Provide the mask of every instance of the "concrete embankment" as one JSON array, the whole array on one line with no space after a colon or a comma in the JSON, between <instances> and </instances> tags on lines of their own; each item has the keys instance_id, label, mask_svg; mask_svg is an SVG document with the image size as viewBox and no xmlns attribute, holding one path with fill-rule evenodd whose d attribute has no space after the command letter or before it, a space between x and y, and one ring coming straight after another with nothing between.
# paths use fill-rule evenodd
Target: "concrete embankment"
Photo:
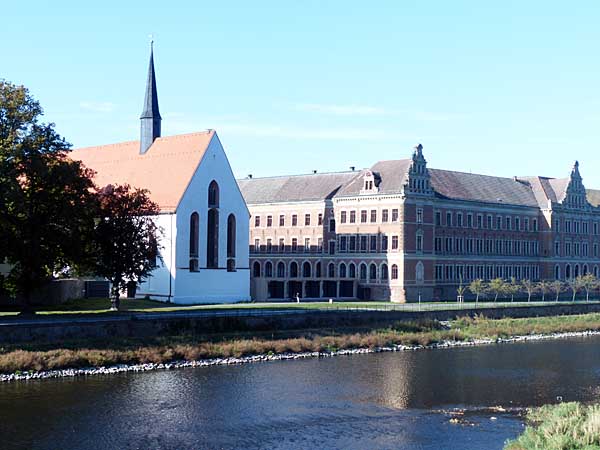
<instances>
[{"instance_id":1,"label":"concrete embankment","mask_svg":"<svg viewBox=\"0 0 600 450\"><path fill-rule=\"evenodd\" d=\"M393 310L387 311L363 309L359 310L268 310L254 309L197 311L193 312L125 314L105 317L39 317L29 320L14 318L4 319L0 324L0 344L9 344L33 342L52 343L75 339L108 339L130 337L145 337L166 336L182 334L200 334L255 331L260 332L307 329L327 329L349 327L380 327L399 321L427 319L440 320L449 320L459 317L479 315L493 319L508 317L517 318L580 314L600 312L600 304L581 304L568 305L561 304L555 305L490 308L466 308L458 310L404 311Z\"/></svg>"}]
</instances>

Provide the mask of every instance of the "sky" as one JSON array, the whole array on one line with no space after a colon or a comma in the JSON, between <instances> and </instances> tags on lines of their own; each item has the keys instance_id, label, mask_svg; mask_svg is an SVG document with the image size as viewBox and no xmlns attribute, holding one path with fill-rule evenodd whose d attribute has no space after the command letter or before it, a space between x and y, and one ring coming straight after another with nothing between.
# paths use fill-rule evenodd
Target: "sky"
<instances>
[{"instance_id":1,"label":"sky","mask_svg":"<svg viewBox=\"0 0 600 450\"><path fill-rule=\"evenodd\" d=\"M600 26L600 1L426 1L225 1L122 1L82 2L29 0L25 3L2 0L0 36L0 78L28 87L45 109L44 121L54 122L59 133L77 148L139 139L139 122L147 73L150 34L154 37L155 61L163 136L216 128L237 177L336 171L372 166L378 160L409 158L416 143L422 143L429 167L510 177L516 175L567 176L576 158L587 187L600 188Z\"/></svg>"}]
</instances>

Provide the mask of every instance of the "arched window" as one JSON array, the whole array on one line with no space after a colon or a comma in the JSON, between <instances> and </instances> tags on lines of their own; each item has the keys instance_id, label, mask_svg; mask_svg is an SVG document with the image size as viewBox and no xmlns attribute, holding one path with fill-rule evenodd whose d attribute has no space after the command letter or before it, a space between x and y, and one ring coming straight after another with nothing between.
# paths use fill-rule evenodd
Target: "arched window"
<instances>
[{"instance_id":1,"label":"arched window","mask_svg":"<svg viewBox=\"0 0 600 450\"><path fill-rule=\"evenodd\" d=\"M424 266L422 262L420 261L419 261L416 266L415 271L416 281L422 283L424 280Z\"/></svg>"},{"instance_id":2,"label":"arched window","mask_svg":"<svg viewBox=\"0 0 600 450\"><path fill-rule=\"evenodd\" d=\"M227 227L227 271L235 271L236 265L236 259L235 261L236 253L236 219L233 213L228 216Z\"/></svg>"},{"instance_id":3,"label":"arched window","mask_svg":"<svg viewBox=\"0 0 600 450\"><path fill-rule=\"evenodd\" d=\"M214 180L209 184L208 193L208 208L219 208L219 187L216 181Z\"/></svg>"},{"instance_id":4,"label":"arched window","mask_svg":"<svg viewBox=\"0 0 600 450\"><path fill-rule=\"evenodd\" d=\"M268 261L265 263L265 267L264 274L265 272L265 277L270 278L273 276L273 267L272 262Z\"/></svg>"},{"instance_id":5,"label":"arched window","mask_svg":"<svg viewBox=\"0 0 600 450\"><path fill-rule=\"evenodd\" d=\"M322 276L321 263L322 262L317 262L316 265L315 274L316 278L320 278Z\"/></svg>"},{"instance_id":6,"label":"arched window","mask_svg":"<svg viewBox=\"0 0 600 450\"><path fill-rule=\"evenodd\" d=\"M198 271L199 264L198 263L199 231L199 216L197 212L193 212L190 217L189 256L189 271Z\"/></svg>"},{"instance_id":7,"label":"arched window","mask_svg":"<svg viewBox=\"0 0 600 450\"><path fill-rule=\"evenodd\" d=\"M579 270L579 266L577 263L574 267L574 278L576 278L580 275Z\"/></svg>"},{"instance_id":8,"label":"arched window","mask_svg":"<svg viewBox=\"0 0 600 450\"><path fill-rule=\"evenodd\" d=\"M557 263L557 265L555 265L555 271L554 276L555 280L560 280L560 267Z\"/></svg>"},{"instance_id":9,"label":"arched window","mask_svg":"<svg viewBox=\"0 0 600 450\"><path fill-rule=\"evenodd\" d=\"M297 278L298 276L298 265L294 260L290 265L290 278Z\"/></svg>"},{"instance_id":10,"label":"arched window","mask_svg":"<svg viewBox=\"0 0 600 450\"><path fill-rule=\"evenodd\" d=\"M207 232L207 268L218 268L218 257L219 223L219 212L217 208L213 208L208 211Z\"/></svg>"},{"instance_id":11,"label":"arched window","mask_svg":"<svg viewBox=\"0 0 600 450\"><path fill-rule=\"evenodd\" d=\"M395 280L396 279L398 279L398 266L395 264L393 264L391 268L391 278Z\"/></svg>"},{"instance_id":12,"label":"arched window","mask_svg":"<svg viewBox=\"0 0 600 450\"><path fill-rule=\"evenodd\" d=\"M371 263L369 267L369 278L371 282L376 281L377 279L377 266L373 263Z\"/></svg>"},{"instance_id":13,"label":"arched window","mask_svg":"<svg viewBox=\"0 0 600 450\"><path fill-rule=\"evenodd\" d=\"M366 264L362 263L360 266L359 271L360 280L366 280L367 278L367 268Z\"/></svg>"},{"instance_id":14,"label":"arched window","mask_svg":"<svg viewBox=\"0 0 600 450\"><path fill-rule=\"evenodd\" d=\"M339 277L341 278L345 278L347 274L346 267L345 263L341 263L339 267Z\"/></svg>"},{"instance_id":15,"label":"arched window","mask_svg":"<svg viewBox=\"0 0 600 450\"><path fill-rule=\"evenodd\" d=\"M356 277L356 267L354 263L350 263L349 268L349 278L355 279Z\"/></svg>"},{"instance_id":16,"label":"arched window","mask_svg":"<svg viewBox=\"0 0 600 450\"><path fill-rule=\"evenodd\" d=\"M593 273L595 277L598 277L599 276L598 271L598 266L594 266Z\"/></svg>"},{"instance_id":17,"label":"arched window","mask_svg":"<svg viewBox=\"0 0 600 450\"><path fill-rule=\"evenodd\" d=\"M582 271L582 275L584 276L588 274L588 268L587 264L584 264Z\"/></svg>"},{"instance_id":18,"label":"arched window","mask_svg":"<svg viewBox=\"0 0 600 450\"><path fill-rule=\"evenodd\" d=\"M305 278L310 278L311 276L311 264L307 261L303 263L302 276Z\"/></svg>"},{"instance_id":19,"label":"arched window","mask_svg":"<svg viewBox=\"0 0 600 450\"><path fill-rule=\"evenodd\" d=\"M253 264L253 277L255 278L259 278L261 275L261 266L259 262L257 261L256 260Z\"/></svg>"},{"instance_id":20,"label":"arched window","mask_svg":"<svg viewBox=\"0 0 600 450\"><path fill-rule=\"evenodd\" d=\"M328 277L331 278L335 278L335 267L334 263L329 263L328 268Z\"/></svg>"},{"instance_id":21,"label":"arched window","mask_svg":"<svg viewBox=\"0 0 600 450\"><path fill-rule=\"evenodd\" d=\"M566 279L570 279L571 277L571 267L568 263L565 268L565 277Z\"/></svg>"},{"instance_id":22,"label":"arched window","mask_svg":"<svg viewBox=\"0 0 600 450\"><path fill-rule=\"evenodd\" d=\"M383 281L387 281L389 277L387 264L383 263L381 267L381 280Z\"/></svg>"},{"instance_id":23,"label":"arched window","mask_svg":"<svg viewBox=\"0 0 600 450\"><path fill-rule=\"evenodd\" d=\"M285 278L285 265L284 263L280 261L277 265L277 277L280 278Z\"/></svg>"}]
</instances>

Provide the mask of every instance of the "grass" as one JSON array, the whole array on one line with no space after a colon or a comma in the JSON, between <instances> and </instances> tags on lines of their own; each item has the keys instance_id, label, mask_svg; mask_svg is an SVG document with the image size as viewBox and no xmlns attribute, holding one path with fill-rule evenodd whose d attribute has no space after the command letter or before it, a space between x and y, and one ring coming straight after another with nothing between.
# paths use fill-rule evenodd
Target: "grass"
<instances>
[{"instance_id":1,"label":"grass","mask_svg":"<svg viewBox=\"0 0 600 450\"><path fill-rule=\"evenodd\" d=\"M472 302L459 305L454 301L444 302L431 302L398 304L387 301L337 301L332 304L323 301L319 302L312 302L308 301L299 303L291 302L274 302L191 305L176 305L153 300L137 299L121 299L121 312L149 313L166 312L175 312L211 310L252 309L315 309L320 310L346 308L368 308L410 310L426 310L453 309L458 307L471 308L475 306ZM94 298L70 301L63 304L35 308L37 315L52 315L87 314L113 315L118 313L110 311L110 300L105 298ZM556 304L553 302L518 302L479 302L478 307L510 306L512 307L538 305L547 305ZM18 308L3 306L0 310L0 317L16 316L19 312ZM573 304L570 302L560 302L564 304Z\"/></svg>"},{"instance_id":2,"label":"grass","mask_svg":"<svg viewBox=\"0 0 600 450\"><path fill-rule=\"evenodd\" d=\"M264 354L315 351L324 352L345 349L385 347L395 345L428 345L445 341L466 341L483 338L494 339L518 335L574 331L600 330L600 313L580 315L534 318L493 320L480 317L459 319L451 322L449 328L436 321L397 322L393 326L374 330L363 328L328 330L299 330L276 333L235 333L216 335L177 335L150 339L78 340L56 344L41 344L37 343L0 348L0 373L111 365L115 364L160 363L178 360L195 360L222 357L237 357Z\"/></svg>"},{"instance_id":3,"label":"grass","mask_svg":"<svg viewBox=\"0 0 600 450\"><path fill-rule=\"evenodd\" d=\"M510 441L505 445L505 450L584 450L600 449L600 405L584 405L574 402L549 405L529 410L527 414L528 425L525 430L516 440Z\"/></svg>"}]
</instances>

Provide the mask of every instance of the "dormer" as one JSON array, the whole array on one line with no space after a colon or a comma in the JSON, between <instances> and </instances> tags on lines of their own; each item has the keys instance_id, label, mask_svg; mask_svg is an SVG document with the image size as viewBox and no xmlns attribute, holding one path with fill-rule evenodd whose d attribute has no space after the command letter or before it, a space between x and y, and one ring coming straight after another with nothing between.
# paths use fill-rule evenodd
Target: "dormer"
<instances>
[{"instance_id":1,"label":"dormer","mask_svg":"<svg viewBox=\"0 0 600 450\"><path fill-rule=\"evenodd\" d=\"M422 153L423 147L420 143L414 149L410 166L409 167L407 175L407 181L404 187L404 192L407 193L423 194L430 195L433 193L430 182L430 176L427 167L427 162Z\"/></svg>"},{"instance_id":2,"label":"dormer","mask_svg":"<svg viewBox=\"0 0 600 450\"><path fill-rule=\"evenodd\" d=\"M564 198L562 204L567 207L574 208L584 208L589 206L587 199L587 195L585 187L582 182L582 178L579 171L579 164L576 160L571 172L568 184L565 190Z\"/></svg>"},{"instance_id":3,"label":"dormer","mask_svg":"<svg viewBox=\"0 0 600 450\"><path fill-rule=\"evenodd\" d=\"M362 186L360 191L360 195L378 194L379 188L380 179L379 175L375 173L370 170L365 170L363 173L362 182Z\"/></svg>"}]
</instances>

